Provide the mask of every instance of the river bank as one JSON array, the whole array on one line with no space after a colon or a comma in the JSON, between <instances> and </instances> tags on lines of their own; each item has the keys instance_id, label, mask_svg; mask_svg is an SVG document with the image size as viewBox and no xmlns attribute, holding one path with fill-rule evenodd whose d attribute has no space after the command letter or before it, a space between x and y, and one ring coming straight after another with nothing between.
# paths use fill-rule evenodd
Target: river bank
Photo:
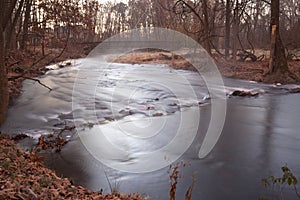
<instances>
[{"instance_id":1,"label":"river bank","mask_svg":"<svg viewBox=\"0 0 300 200\"><path fill-rule=\"evenodd\" d=\"M12 105L15 99L20 95L22 88L22 84L23 80L28 79L32 79L34 82L36 77L43 75L48 71L47 66L53 64L57 64L61 67L72 64L64 61L71 59L80 58L86 57L87 53L81 48L72 48L70 47L65 49L59 48L50 49L46 48L43 54L42 51L39 47L32 47L27 50L15 50L8 53L6 57L7 72L8 78L8 85L10 100L10 105Z\"/></svg>"},{"instance_id":2,"label":"river bank","mask_svg":"<svg viewBox=\"0 0 300 200\"><path fill-rule=\"evenodd\" d=\"M56 88L62 88L63 85L63 87L69 88L67 87L66 87L66 83L64 82L61 83L58 81L59 75L59 74L52 75L53 77L52 82L54 83L58 83L58 86L61 86ZM247 127L236 127L230 128L230 132L231 134L232 130L244 130L249 129L248 125ZM214 167L218 170L223 170L222 163L226 163L226 158L224 162L222 161L217 162L221 165L215 166ZM141 186L144 186L139 184L143 181L144 181L145 177L141 177L141 180L139 181L133 180L133 183L138 184ZM75 156L77 160L78 158L78 154L74 153L74 148L70 148L69 151L73 153ZM199 163L197 162L202 162L197 160L195 160L195 164L193 166L197 167L198 166L201 164L207 164L205 163ZM133 192L138 191L142 192L143 190L140 188L134 187L130 189L134 189ZM228 120L229 122L233 121L237 121L236 118L240 119L241 117L236 114L236 117L232 120ZM10 184L10 186L13 187L9 190L15 191L16 186L14 184ZM123 72L124 70L124 66L120 66L119 65L118 70ZM61 91L65 96L69 97L71 95L67 95L65 94L70 94L64 90L65 91ZM132 187L131 184L129 184L126 182L123 187ZM264 111L265 110L261 109L261 114L260 112L259 116L264 116ZM257 176L258 177L264 177L266 173L265 171L264 173ZM43 116L47 116L38 114L36 119L40 119L42 115ZM197 191L201 191L199 188L205 188L205 185L200 185L198 189L200 190ZM232 173L230 170L230 174L235 174L238 169L240 168L236 169ZM183 60L177 60L178 67L180 67L179 63ZM246 169L246 166L250 166L249 163L245 162L245 166L244 166ZM60 79L59 80L63 80L67 82L68 83L65 77ZM38 100L35 102L46 102L48 101ZM167 62L168 62L168 57L167 57L165 58L164 58L166 63ZM58 103L57 99L56 98L55 105L56 107ZM281 119L286 119L286 116L282 117L278 117ZM254 125L250 127L255 127L259 129L261 127L256 127L254 122ZM38 91L34 90L34 93L31 94L37 95L36 92ZM261 132L256 130L252 132L259 133ZM251 182L251 183L245 185L256 185ZM148 62L154 62L154 59L151 61L151 58ZM263 106L259 106L255 105L254 107L265 107ZM252 135L250 134L246 134L248 135L242 136L244 137ZM242 167L241 172L242 175L244 172ZM240 133L236 133L235 137L237 137L239 134ZM71 158L72 158L72 156L66 156L64 157ZM162 177L164 175L160 174L159 175L158 177ZM268 99L262 99L264 100L268 103ZM156 190L159 188L154 187L153 191L154 190ZM120 188L123 190L121 191L127 191L129 190L124 190L124 188ZM126 67L131 68L133 67L129 65ZM297 119L297 117L292 117L292 119ZM62 96L56 97L60 99L61 99ZM240 99L233 99L234 102L234 100L238 101ZM257 170L258 169L262 166L257 166ZM69 169L68 167L64 168L69 171ZM41 105L41 108L44 108L44 105ZM15 110L15 113L24 113L22 112L16 112ZM34 106L35 110L36 108L36 103ZM233 116L235 116L235 112L233 112ZM98 167L95 171L99 171ZM200 177L202 177L204 176L202 173ZM71 85L72 81L71 80L69 84ZM234 145L228 145L231 146L236 146L236 144ZM67 69L66 67L66 70L69 70L73 68ZM249 110L248 110L244 112L247 112L248 114ZM40 128L45 126L38 126ZM96 174L90 173L94 175L90 177L92 177ZM164 187L164 190L162 191L167 191ZM28 195L28 191L27 193L23 195ZM42 82L46 80L44 79L40 79L43 80ZM86 167L87 166L82 166L82 168ZM69 76L71 72L69 72L68 76ZM235 82L233 85L237 85ZM55 93L55 90L53 90L53 93ZM33 102L31 98L30 102ZM103 103L103 100L99 101ZM261 145L265 147L267 145ZM254 175L253 175L249 177L254 177ZM80 190L83 188L77 188ZM241 150L237 151L235 152L241 152L239 151ZM100 184L94 184L96 185L100 185ZM133 191L131 191L127 192L129 193ZM158 62L156 59L155 62ZM115 70L111 71L114 72L115 72ZM46 77L52 76L48 74L49 76ZM41 86L36 86L39 87L43 87ZM249 123L248 121L250 120L247 120L248 124ZM281 127L282 127L282 125L278 126ZM11 145L10 148L13 148ZM57 163L53 164L56 165L57 165ZM141 75L143 74L145 73L141 73ZM72 87L70 86L70 88L74 88ZM149 89L152 91L150 87ZM61 120L65 119L67 118L64 118ZM262 124L266 124L268 123L264 123ZM255 144L257 143L253 143L253 145ZM99 177L101 176L97 176L95 177ZM150 195L151 197L154 195ZM103 197L99 197L100 199ZM273 128L273 125L269 125L272 126ZM170 71L168 70L167 70L168 72ZM57 79L53 79L56 78L58 78ZM68 100L65 101L68 102ZM261 101L257 102L259 103ZM233 111L235 110L233 109L232 109ZM20 126L23 127L23 126L24 125ZM28 157L27 155L26 159ZM74 165L71 166L74 167ZM91 171L89 170L88 170L89 172ZM97 190L99 188L98 186ZM98 195L98 194L99 193L95 194ZM184 66L183 64L182 67ZM230 69L229 67L228 70ZM249 99L251 100L250 97ZM273 106L276 107L278 106ZM244 151L247 152L249 151ZM25 177L28 175L24 176ZM84 177L79 177L82 178ZM231 187L234 188L236 187ZM153 67L155 67L154 65ZM116 74L118 74L117 72ZM43 78L45 78L44 76ZM249 84L248 82L247 84ZM154 99L156 99L155 97ZM261 99L257 99L259 100ZM50 105L49 107L51 107ZM271 107L273 107L272 105ZM101 108L103 108L102 106ZM255 114L254 112L253 114ZM271 116L273 116L272 114ZM14 121L13 119L12 121ZM232 124L231 126L233 126ZM275 125L274 127L276 127ZM1 146L3 146L2 144ZM81 150L80 152L82 152ZM280 160L279 158L278 160ZM193 171L192 169L191 171ZM46 174L48 174L47 172ZM70 177L72 177L71 175ZM219 182L218 180L217 182ZM213 191L212 193L214 193ZM213 199L212 197L211 199ZM216 199L215 197L214 199ZM235 103L234 104L235 106ZM250 110L251 112L251 109ZM253 135L251 136L252 137ZM67 147L66 148L67 150ZM204 171L205 173L205 170ZM254 192L254 189L253 190Z\"/></svg>"},{"instance_id":3,"label":"river bank","mask_svg":"<svg viewBox=\"0 0 300 200\"><path fill-rule=\"evenodd\" d=\"M40 76L44 74L49 70L45 66L52 64L56 64L60 67L71 65L73 63L67 62L62 62L70 59L81 58L85 57L88 52L81 50L73 50L77 48L69 48L64 51L61 49L50 49L46 50L45 55L41 55L41 50L37 49L28 51L21 51L11 52L7 58L8 72L8 83L11 106L14 100L18 97L21 92L22 85L22 81L27 78L32 78ZM248 61L244 62L238 61L236 66L233 66L232 62L216 56L214 59L220 72L224 77L241 79L266 83L278 83L283 84L296 83L295 80L285 78L278 80L273 80L265 76L265 74L268 69L268 60L258 61L254 62ZM112 59L113 62L136 64L148 63L149 64L166 64L175 69L191 70L195 72L195 68L186 60L179 56L173 55L171 53L159 51L139 51L131 53ZM300 78L300 61L289 61L289 70Z\"/></svg>"},{"instance_id":4,"label":"river bank","mask_svg":"<svg viewBox=\"0 0 300 200\"><path fill-rule=\"evenodd\" d=\"M24 151L17 147L16 142L6 134L0 132L0 180L1 184L0 199L134 199L138 200L143 199L148 199L136 194L121 194L117 192L110 194L102 194L102 191L95 192L87 189L81 186L75 186L69 179L58 177L54 171L46 167L43 163L44 158L31 151ZM65 50L61 49L46 49L44 56L39 48L26 51L18 51L10 52L7 57L8 85L10 100L10 106L14 105L14 101L22 92L22 82L26 79L30 79L33 81L37 81L36 77L44 75L49 70L46 65L54 64L59 68L72 65L71 59L86 57L86 52L75 50L69 48ZM21 139L26 135L19 134L17 139ZM48 87L42 85L39 87Z\"/></svg>"},{"instance_id":5,"label":"river bank","mask_svg":"<svg viewBox=\"0 0 300 200\"><path fill-rule=\"evenodd\" d=\"M79 186L75 186L66 178L62 178L57 176L54 171L47 168L43 165L43 158L38 156L32 152L27 152L19 149L14 142L7 136L0 134L0 184L0 199L100 199L121 199L119 200L132 199L138 200L147 199L142 197L138 194L121 194L117 193L111 194L102 194L102 191L94 192L83 187Z\"/></svg>"},{"instance_id":6,"label":"river bank","mask_svg":"<svg viewBox=\"0 0 300 200\"><path fill-rule=\"evenodd\" d=\"M214 60L222 76L230 78L240 79L259 82L266 83L294 84L298 82L291 78L287 78L285 77L281 78L276 77L266 76L268 69L269 61L266 59L259 61L251 62L253 61L238 61L235 67L232 60L227 60L219 56L214 55ZM124 63L138 64L147 63L161 63L166 64L175 69L191 70L195 71L196 70L187 60L180 56L175 55L169 52L159 51L148 51L135 51L112 60L115 62ZM300 60L292 60L288 62L290 71L297 76L300 77ZM185 55L186 58L190 55Z\"/></svg>"}]
</instances>

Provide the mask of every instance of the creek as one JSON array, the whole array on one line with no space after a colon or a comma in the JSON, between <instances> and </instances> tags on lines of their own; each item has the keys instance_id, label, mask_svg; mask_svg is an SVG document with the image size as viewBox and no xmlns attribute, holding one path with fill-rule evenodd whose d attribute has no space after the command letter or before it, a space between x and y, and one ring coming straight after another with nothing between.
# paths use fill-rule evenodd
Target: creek
<instances>
[{"instance_id":1,"label":"creek","mask_svg":"<svg viewBox=\"0 0 300 200\"><path fill-rule=\"evenodd\" d=\"M51 92L37 83L26 79L23 84L23 93L9 110L7 119L0 131L11 133L24 133L32 137L21 141L18 145L25 149L31 149L40 135L52 133L68 125L74 125L74 115L78 131L63 132L63 137L69 140L60 153L43 152L46 166L56 171L58 175L70 178L74 183L95 190L103 189L104 193L109 193L112 187L126 193L138 192L154 199L168 199L169 189L169 156L179 161L183 160L190 165L180 168L180 172L183 176L178 179L177 199L183 199L187 189L192 183L192 176L195 181L192 199L257 199L264 194L269 194L262 186L261 179L271 175L281 176L280 167L287 164L298 178L300 174L300 122L300 94L288 94L287 89L294 86L276 86L247 81L224 78L225 89L227 94L237 90L259 91L259 95L254 97L234 97L227 95L226 100L227 109L224 127L218 142L208 156L199 160L198 153L209 124L211 115L211 100L204 81L196 72L172 69L164 65L145 64L137 65L99 62L89 58L74 60L73 66L52 70L40 78L41 82L53 89ZM182 133L180 140L173 152L161 151L177 134L179 129ZM165 163L147 155L155 151L165 155ZM285 199L295 199L295 193L287 187L284 191ZM78 104L74 103L74 94L86 94L84 101ZM81 67L85 67L90 71L89 76L77 76ZM112 167L126 169L142 173L123 172ZM75 86L79 78L83 84ZM102 162L99 161L98 155L103 155ZM144 165L135 165L141 161ZM87 144L94 147L86 148ZM158 167L155 171L149 170ZM107 140L102 140L104 135Z\"/></svg>"}]
</instances>

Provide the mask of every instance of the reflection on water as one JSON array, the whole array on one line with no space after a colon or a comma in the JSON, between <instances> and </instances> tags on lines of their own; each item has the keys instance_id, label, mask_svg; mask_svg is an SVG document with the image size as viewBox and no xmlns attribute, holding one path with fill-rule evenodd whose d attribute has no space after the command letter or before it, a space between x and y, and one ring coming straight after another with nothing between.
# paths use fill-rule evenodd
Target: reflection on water
<instances>
[{"instance_id":1,"label":"reflection on water","mask_svg":"<svg viewBox=\"0 0 300 200\"><path fill-rule=\"evenodd\" d=\"M185 176L179 179L178 192L178 199L183 199L187 188L191 183L191 177L195 178L195 186L193 192L193 199L256 199L265 192L261 186L260 179L272 174L280 176L280 167L287 164L298 178L300 174L300 163L299 159L300 145L300 120L299 94L285 94L284 89L277 89L271 86L239 80L225 79L225 85L229 91L235 87L252 89L257 88L266 92L254 98L228 98L228 103L226 120L222 135L216 146L208 157L202 160L198 159L198 152L210 119L210 101L206 98L207 90L204 83L199 81L198 75L192 72L171 70L164 66L113 64L105 72L105 78L97 83L96 95L90 99L86 99L86 106L72 112L83 112L95 108L98 124L91 129L85 127L87 135L100 128L112 133L109 138L124 148L130 148L130 157L126 159L116 159L112 162L122 162L125 166L137 161L136 153L149 151L163 146L173 137L181 114L198 110L200 117L198 133L192 145L179 159L191 162L191 166L184 167L180 172ZM149 195L154 199L168 199L169 183L167 171L167 167L151 173L135 174L117 171L103 165L92 157L81 143L77 134L71 133L72 138L59 154L50 154L44 153L47 165L72 180L75 184L82 185L94 190L104 189L104 192L109 192L109 185L116 185L123 192L138 192ZM36 136L53 131L54 125L60 127L65 124L72 123L72 113L71 105L74 79L79 66L75 66L50 72L40 80L53 88L53 93L30 81L25 81L22 95L18 100L15 106L9 110L8 118L2 130L13 132L26 132ZM162 113L152 119L159 120L168 119L168 128L164 129L163 134L153 136L151 142L138 143L136 139L128 140L117 131L113 124L117 121L130 135L132 132L130 123L137 123L143 129L155 113ZM189 94L177 79L173 79L167 75L172 73L185 78L196 91L196 97ZM164 80L176 87L176 93L161 84L156 84L150 81L154 77L159 80ZM286 199L294 199L294 193L286 187ZM128 92L132 94L130 101L126 101ZM96 68L95 74L104 72ZM82 124L89 121L83 117ZM113 90L114 86L118 86L118 90ZM89 102L95 102L94 108ZM132 88L139 88L132 93ZM110 101L114 102L112 107Z\"/></svg>"}]
</instances>

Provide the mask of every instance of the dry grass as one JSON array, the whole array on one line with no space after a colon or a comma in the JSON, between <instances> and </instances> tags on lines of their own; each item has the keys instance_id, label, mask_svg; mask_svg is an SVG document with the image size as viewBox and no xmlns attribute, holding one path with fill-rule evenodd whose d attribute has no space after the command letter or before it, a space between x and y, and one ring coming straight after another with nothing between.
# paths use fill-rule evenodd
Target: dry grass
<instances>
[{"instance_id":1,"label":"dry grass","mask_svg":"<svg viewBox=\"0 0 300 200\"><path fill-rule=\"evenodd\" d=\"M134 52L121 56L117 58L109 60L112 62L126 63L133 64L141 64L145 63L158 64L166 64L170 66L175 69L194 70L195 72L195 68L186 60L183 57L167 52L153 51L155 52L149 51L151 52Z\"/></svg>"},{"instance_id":2,"label":"dry grass","mask_svg":"<svg viewBox=\"0 0 300 200\"><path fill-rule=\"evenodd\" d=\"M262 61L250 62L252 61L237 62L237 66L234 66L232 61L228 60L215 56L215 62L221 74L226 77L236 78L255 81L260 82L272 83L279 82L283 84L292 83L298 83L291 78L287 78L283 75L281 79L280 76L272 77L265 76L268 69L268 60L266 59ZM142 52L133 52L111 60L112 62L127 63L136 64L149 63L158 64L156 63L166 64L175 69L192 70L196 69L186 60L182 57L173 54L168 52L164 52L154 51L146 52ZM300 78L300 61L289 61L289 70Z\"/></svg>"},{"instance_id":3,"label":"dry grass","mask_svg":"<svg viewBox=\"0 0 300 200\"><path fill-rule=\"evenodd\" d=\"M189 166L190 166L190 163L186 163L183 161L179 162L175 163L177 164L171 164L168 171L169 177L170 188L169 193L169 200L175 200L176 198L176 191L179 177L180 178L182 178L182 175L180 174L180 170L183 170L184 167ZM185 200L191 200L192 196L192 192L194 187L195 181L193 176L192 179L192 184L188 188L185 195Z\"/></svg>"}]
</instances>

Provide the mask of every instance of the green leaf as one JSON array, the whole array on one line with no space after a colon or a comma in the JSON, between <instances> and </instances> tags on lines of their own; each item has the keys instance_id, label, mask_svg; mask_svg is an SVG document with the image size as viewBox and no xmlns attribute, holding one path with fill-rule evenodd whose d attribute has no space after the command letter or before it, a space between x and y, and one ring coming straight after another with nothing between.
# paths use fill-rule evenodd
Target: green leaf
<instances>
[{"instance_id":1,"label":"green leaf","mask_svg":"<svg viewBox=\"0 0 300 200\"><path fill-rule=\"evenodd\" d=\"M294 185L297 185L298 183L298 181L296 177L294 177L293 182Z\"/></svg>"},{"instance_id":2,"label":"green leaf","mask_svg":"<svg viewBox=\"0 0 300 200\"><path fill-rule=\"evenodd\" d=\"M282 178L278 178L274 179L273 183L275 183L279 182L279 184L282 180Z\"/></svg>"},{"instance_id":3,"label":"green leaf","mask_svg":"<svg viewBox=\"0 0 300 200\"><path fill-rule=\"evenodd\" d=\"M289 177L287 183L288 181L288 185L291 185L292 183L292 178Z\"/></svg>"},{"instance_id":4,"label":"green leaf","mask_svg":"<svg viewBox=\"0 0 300 200\"><path fill-rule=\"evenodd\" d=\"M262 196L258 199L261 200L267 200L269 199L265 196Z\"/></svg>"},{"instance_id":5,"label":"green leaf","mask_svg":"<svg viewBox=\"0 0 300 200\"><path fill-rule=\"evenodd\" d=\"M287 172L290 171L288 167L286 166L284 166L281 168L283 172Z\"/></svg>"}]
</instances>

